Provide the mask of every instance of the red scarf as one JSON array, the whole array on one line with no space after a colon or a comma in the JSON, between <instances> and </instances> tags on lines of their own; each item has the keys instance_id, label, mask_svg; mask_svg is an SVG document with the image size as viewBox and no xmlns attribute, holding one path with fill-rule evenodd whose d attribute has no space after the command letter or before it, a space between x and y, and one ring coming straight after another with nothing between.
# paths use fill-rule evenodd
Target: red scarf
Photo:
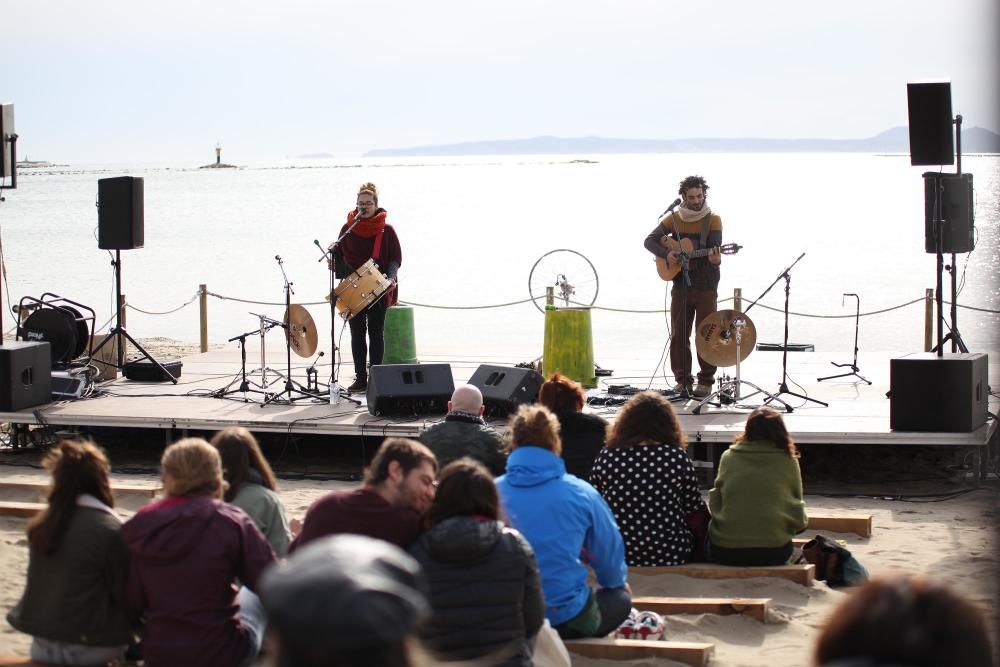
<instances>
[{"instance_id":1,"label":"red scarf","mask_svg":"<svg viewBox=\"0 0 1000 667\"><path fill-rule=\"evenodd\" d=\"M353 228L352 233L364 238L372 238L378 233L383 231L385 227L387 212L383 209L378 209L377 213L373 216L369 218L361 218L357 225ZM354 210L348 213L347 221L349 226L353 223L358 212Z\"/></svg>"}]
</instances>

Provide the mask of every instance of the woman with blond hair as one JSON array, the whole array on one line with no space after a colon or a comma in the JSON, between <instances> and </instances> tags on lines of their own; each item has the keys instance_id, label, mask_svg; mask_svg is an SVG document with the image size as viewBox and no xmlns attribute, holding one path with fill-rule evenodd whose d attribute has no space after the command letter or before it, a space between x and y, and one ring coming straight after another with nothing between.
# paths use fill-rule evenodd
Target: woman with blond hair
<instances>
[{"instance_id":1,"label":"woman with blond hair","mask_svg":"<svg viewBox=\"0 0 1000 667\"><path fill-rule=\"evenodd\" d=\"M128 586L128 600L145 615L145 630L142 645L145 664L155 667L159 665L249 665L255 660L263 638L264 620L261 603L253 592L263 571L276 559L273 551L251 519L242 511L221 501L225 489L219 453L202 438L185 438L166 448L161 460L163 483L167 498L143 507L122 529L132 554Z\"/></svg>"},{"instance_id":2,"label":"woman with blond hair","mask_svg":"<svg viewBox=\"0 0 1000 667\"><path fill-rule=\"evenodd\" d=\"M721 457L714 486L709 493L709 508L712 516L709 528L709 559L720 564L744 566L780 565L787 562L793 551L792 538L807 527L803 488L798 460L799 454L780 414L770 407L759 407L748 416L744 431Z\"/></svg>"},{"instance_id":3,"label":"woman with blond hair","mask_svg":"<svg viewBox=\"0 0 1000 667\"><path fill-rule=\"evenodd\" d=\"M590 481L606 500L614 513L626 545L626 560L630 566L665 566L682 564L688 561L696 546L686 517L705 508L694 467L687 453L686 439L670 402L656 392L646 391L634 395L624 406L610 429L606 447L599 454L594 464Z\"/></svg>"},{"instance_id":4,"label":"woman with blond hair","mask_svg":"<svg viewBox=\"0 0 1000 667\"><path fill-rule=\"evenodd\" d=\"M384 327L387 309L398 301L397 286L397 274L402 262L400 242L394 228L386 222L387 211L378 204L379 191L374 183L367 182L360 185L356 198L356 207L348 212L346 221L339 233L340 242L331 247L333 255L333 268L338 279L346 278L370 259L374 261L378 268L393 284L383 297L349 320L352 354L355 370L355 382L347 389L353 393L363 393L367 388L368 372L366 362L370 351L371 366L382 364L384 352ZM366 330L370 345L366 344Z\"/></svg>"},{"instance_id":5,"label":"woman with blond hair","mask_svg":"<svg viewBox=\"0 0 1000 667\"><path fill-rule=\"evenodd\" d=\"M541 576L548 620L563 638L598 637L607 635L627 618L631 608L631 596L628 588L624 545L613 515L605 501L589 484L566 472L564 462L560 457L559 422L546 407L524 404L511 419L509 426L511 451L507 461L506 474L496 480L503 507L511 525L521 532L534 549ZM594 591L588 584L589 566L600 588Z\"/></svg>"},{"instance_id":6,"label":"woman with blond hair","mask_svg":"<svg viewBox=\"0 0 1000 667\"><path fill-rule=\"evenodd\" d=\"M539 391L538 402L553 412L559 420L560 428L559 436L562 443L562 457L565 463L567 472L584 480L589 480L594 461L604 445L608 422L598 415L582 412L586 402L584 390L579 383L558 373L553 373L542 385Z\"/></svg>"},{"instance_id":7,"label":"woman with blond hair","mask_svg":"<svg viewBox=\"0 0 1000 667\"><path fill-rule=\"evenodd\" d=\"M279 557L286 555L290 538L290 530L285 510L277 494L277 483L274 473L261 451L257 440L249 430L243 427L229 427L215 434L210 443L220 452L224 478L228 486L222 499L243 510L255 523Z\"/></svg>"},{"instance_id":8,"label":"woman with blond hair","mask_svg":"<svg viewBox=\"0 0 1000 667\"><path fill-rule=\"evenodd\" d=\"M32 660L39 663L65 665L96 665L116 660L133 638L132 628L135 615L129 611L124 599L129 556L121 532L121 520L113 511L114 501L109 480L109 463L104 453L90 441L63 440L44 456L43 465L53 476L46 509L30 521L27 529L29 550L27 582L22 598L6 617L15 629L33 636L30 652Z\"/></svg>"}]
</instances>

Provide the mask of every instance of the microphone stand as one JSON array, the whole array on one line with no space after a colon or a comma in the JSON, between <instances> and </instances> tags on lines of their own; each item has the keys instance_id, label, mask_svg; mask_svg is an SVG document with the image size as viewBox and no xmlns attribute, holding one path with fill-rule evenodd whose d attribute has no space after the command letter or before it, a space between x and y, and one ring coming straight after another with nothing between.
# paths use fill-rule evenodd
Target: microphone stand
<instances>
[{"instance_id":1,"label":"microphone stand","mask_svg":"<svg viewBox=\"0 0 1000 667\"><path fill-rule=\"evenodd\" d=\"M817 382L831 379L851 376L855 376L869 385L873 383L859 374L859 369L857 365L858 343L859 318L860 314L860 299L858 295L853 293L844 293L843 297L852 296L857 298L855 324L855 330L854 353L853 362L849 364L845 363L843 364L831 362L832 365L839 368L849 367L852 371L836 375L817 378Z\"/></svg>"},{"instance_id":2,"label":"microphone stand","mask_svg":"<svg viewBox=\"0 0 1000 667\"><path fill-rule=\"evenodd\" d=\"M335 290L336 250L344 239L361 220L361 215L356 213L354 221L348 227L327 249L323 249L317 241L313 241L323 252L323 259L327 259L329 266L329 280L330 290L329 294L331 325L330 331L332 360L331 361L331 373L328 391L330 405L338 405L345 399L360 406L360 400L354 399L341 388L338 382L338 361L335 327L337 315L337 305L338 296Z\"/></svg>"},{"instance_id":3,"label":"microphone stand","mask_svg":"<svg viewBox=\"0 0 1000 667\"><path fill-rule=\"evenodd\" d=\"M680 265L682 278L681 300L683 332L689 349L689 356L691 356L690 343L691 327L687 308L688 290L691 284L689 273L689 256L680 247L680 234L677 224L676 217L673 217L672 210L681 202L677 199L661 216L661 221L666 214L671 213L674 226L674 234L678 243L678 261ZM686 402L694 397L687 388L693 385L693 379L690 375L681 383L682 389L677 395L667 398L672 402ZM679 332L673 331L671 336L676 336ZM694 358L692 356L691 363L693 369ZM670 305L673 306L673 300Z\"/></svg>"},{"instance_id":4,"label":"microphone stand","mask_svg":"<svg viewBox=\"0 0 1000 667\"><path fill-rule=\"evenodd\" d=\"M793 408L778 397L782 394L787 394L828 407L828 403L823 402L805 395L790 391L787 382L787 363L789 320L790 274L791 269L805 256L804 251L798 258L781 273L777 277L764 291L757 299L752 302L744 312L747 312L769 292L779 280L785 279L784 328L782 364L782 381L779 386L779 391L764 400L765 405L773 399L785 406L786 412L792 412Z\"/></svg>"}]
</instances>

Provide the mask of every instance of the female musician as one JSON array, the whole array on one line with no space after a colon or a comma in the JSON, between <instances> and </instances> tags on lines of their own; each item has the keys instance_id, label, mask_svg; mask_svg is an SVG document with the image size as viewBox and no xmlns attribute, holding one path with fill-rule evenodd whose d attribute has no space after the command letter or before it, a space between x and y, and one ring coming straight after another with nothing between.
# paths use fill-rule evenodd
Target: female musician
<instances>
[{"instance_id":1,"label":"female musician","mask_svg":"<svg viewBox=\"0 0 1000 667\"><path fill-rule=\"evenodd\" d=\"M371 365L381 364L384 352L384 326L387 309L397 301L397 272L402 262L400 244L394 228L386 222L387 210L378 206L378 191L375 184L367 182L361 185L357 194L357 208L348 213L347 220L338 234L344 238L333 249L335 261L335 276L342 280L370 259L374 260L380 270L394 283L382 298L349 320L352 352L355 369L355 382L347 388L353 394L367 391L368 370L367 359L370 347ZM370 344L366 344L366 330Z\"/></svg>"}]
</instances>

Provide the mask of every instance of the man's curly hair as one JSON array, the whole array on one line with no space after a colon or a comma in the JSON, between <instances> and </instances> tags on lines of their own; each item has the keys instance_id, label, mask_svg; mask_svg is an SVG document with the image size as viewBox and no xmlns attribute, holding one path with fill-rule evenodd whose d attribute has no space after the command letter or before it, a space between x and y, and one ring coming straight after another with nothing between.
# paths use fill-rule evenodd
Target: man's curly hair
<instances>
[{"instance_id":1,"label":"man's curly hair","mask_svg":"<svg viewBox=\"0 0 1000 667\"><path fill-rule=\"evenodd\" d=\"M703 177L696 175L686 177L680 182L679 187L678 194L684 196L689 189L694 188L701 188L706 197L709 187L706 181Z\"/></svg>"}]
</instances>

